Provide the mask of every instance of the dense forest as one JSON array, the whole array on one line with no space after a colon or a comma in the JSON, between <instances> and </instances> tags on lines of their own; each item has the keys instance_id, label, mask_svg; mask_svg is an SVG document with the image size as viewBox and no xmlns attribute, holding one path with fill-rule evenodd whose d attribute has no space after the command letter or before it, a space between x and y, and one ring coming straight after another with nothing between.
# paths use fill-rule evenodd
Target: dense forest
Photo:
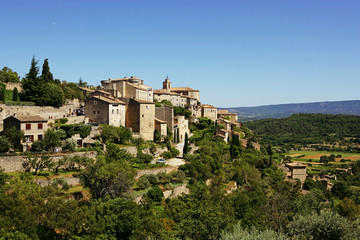
<instances>
[{"instance_id":1,"label":"dense forest","mask_svg":"<svg viewBox=\"0 0 360 240\"><path fill-rule=\"evenodd\" d=\"M285 173L279 166L281 159L273 153L271 148L267 147L257 151L250 146L243 148L236 136L228 143L212 136L218 127L206 119L190 127L194 136L189 138L190 146L197 149L194 153L184 155L185 164L180 166L176 172L145 175L138 179L134 178L136 174L135 163L147 162L147 158L140 154L134 157L118 147L124 133L115 129L104 129L101 137L107 146L107 151L98 150L99 154L95 161L84 161L75 176L80 177L84 191L70 191L64 182L55 178L52 183L42 187L33 181L34 172L28 171L18 174L0 172L0 239L225 239L358 239L360 235L359 219L360 213L359 181L360 177L360 165L356 163L353 167L353 175L340 176L330 192L320 182L309 179L306 182L307 194L303 196L300 182L296 181L290 182L285 180ZM190 193L174 198L164 198L162 188L169 187L177 182L186 182ZM134 201L135 195L140 192L144 194L139 204ZM167 143L170 152L172 147Z\"/></svg>"},{"instance_id":2,"label":"dense forest","mask_svg":"<svg viewBox=\"0 0 360 240\"><path fill-rule=\"evenodd\" d=\"M360 144L360 116L344 115L311 114L295 114L289 117L281 119L268 119L252 121L244 123L244 125L254 131L255 135L259 137L266 143L281 146L294 146L296 145L304 147L309 146L312 144L331 145L335 144L339 145L340 144L347 148L353 149L354 145Z\"/></svg>"}]
</instances>

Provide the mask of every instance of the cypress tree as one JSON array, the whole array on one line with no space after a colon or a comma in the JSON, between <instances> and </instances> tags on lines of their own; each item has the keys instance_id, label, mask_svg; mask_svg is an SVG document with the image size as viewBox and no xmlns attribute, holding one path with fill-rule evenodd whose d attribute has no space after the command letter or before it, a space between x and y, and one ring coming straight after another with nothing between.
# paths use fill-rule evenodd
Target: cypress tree
<instances>
[{"instance_id":1,"label":"cypress tree","mask_svg":"<svg viewBox=\"0 0 360 240\"><path fill-rule=\"evenodd\" d=\"M48 64L48 59L45 59L42 67L42 71L41 80L43 84L49 83L53 83L54 81L53 75L50 71L49 62Z\"/></svg>"},{"instance_id":2,"label":"cypress tree","mask_svg":"<svg viewBox=\"0 0 360 240\"><path fill-rule=\"evenodd\" d=\"M15 87L13 90L13 95L12 100L16 102L19 101L18 93L18 89Z\"/></svg>"},{"instance_id":3,"label":"cypress tree","mask_svg":"<svg viewBox=\"0 0 360 240\"><path fill-rule=\"evenodd\" d=\"M0 87L0 101L5 102L5 98L6 90L5 84L1 84Z\"/></svg>"},{"instance_id":4,"label":"cypress tree","mask_svg":"<svg viewBox=\"0 0 360 240\"><path fill-rule=\"evenodd\" d=\"M187 154L189 151L188 135L186 132L185 137L185 139L183 151L183 155Z\"/></svg>"},{"instance_id":5,"label":"cypress tree","mask_svg":"<svg viewBox=\"0 0 360 240\"><path fill-rule=\"evenodd\" d=\"M176 143L179 143L180 141L180 137L179 128L177 131L176 139L177 137L176 141L177 139Z\"/></svg>"}]
</instances>

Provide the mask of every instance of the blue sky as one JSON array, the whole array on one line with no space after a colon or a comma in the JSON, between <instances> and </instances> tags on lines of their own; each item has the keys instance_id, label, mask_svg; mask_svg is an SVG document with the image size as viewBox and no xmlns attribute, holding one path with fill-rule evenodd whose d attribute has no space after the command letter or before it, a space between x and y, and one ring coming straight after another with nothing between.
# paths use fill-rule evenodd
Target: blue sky
<instances>
[{"instance_id":1,"label":"blue sky","mask_svg":"<svg viewBox=\"0 0 360 240\"><path fill-rule=\"evenodd\" d=\"M251 106L287 103L348 100L360 99L360 1L318 0L224 0L220 1L206 0L129 0L125 1L97 0L34 0L28 1L2 0L0 11L0 67L7 66L18 72L23 77L28 72L32 56L35 55L41 66L44 58L48 58L51 70L57 79L77 82L80 77L90 84L98 85L102 79L137 76L156 89L161 88L163 79L168 75L174 86L188 86L200 90L202 101L220 107Z\"/></svg>"}]
</instances>

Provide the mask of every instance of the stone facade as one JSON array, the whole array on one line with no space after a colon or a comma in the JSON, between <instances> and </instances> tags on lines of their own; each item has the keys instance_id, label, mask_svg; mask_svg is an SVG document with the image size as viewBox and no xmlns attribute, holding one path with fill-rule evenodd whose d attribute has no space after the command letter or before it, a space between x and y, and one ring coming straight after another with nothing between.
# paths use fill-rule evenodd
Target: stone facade
<instances>
[{"instance_id":1,"label":"stone facade","mask_svg":"<svg viewBox=\"0 0 360 240\"><path fill-rule=\"evenodd\" d=\"M300 179L301 183L305 183L304 182L306 179L307 174L306 171L306 165L299 163L287 163L289 164L285 164L285 166L287 169L287 177L291 179Z\"/></svg>"},{"instance_id":2,"label":"stone facade","mask_svg":"<svg viewBox=\"0 0 360 240\"><path fill-rule=\"evenodd\" d=\"M234 123L237 123L238 121L238 116L237 114L228 112L228 110L219 109L217 112L218 118L223 118L225 117L230 118L229 120Z\"/></svg>"},{"instance_id":3,"label":"stone facade","mask_svg":"<svg viewBox=\"0 0 360 240\"><path fill-rule=\"evenodd\" d=\"M166 136L167 134L167 125L165 121L161 120L155 118L155 130L156 128L159 132L161 136Z\"/></svg>"},{"instance_id":4,"label":"stone facade","mask_svg":"<svg viewBox=\"0 0 360 240\"><path fill-rule=\"evenodd\" d=\"M132 98L141 100L146 101L153 101L153 88L150 87L143 84L144 81L133 76L129 78L115 79L104 80L100 82L105 90L110 92L113 96L121 98Z\"/></svg>"},{"instance_id":5,"label":"stone facade","mask_svg":"<svg viewBox=\"0 0 360 240\"><path fill-rule=\"evenodd\" d=\"M4 120L4 131L5 131L13 127L24 132L25 137L24 141L19 142L17 147L21 148L23 148L19 150L25 150L30 148L33 142L38 140L42 140L44 136L44 134L48 127L47 124L47 120L42 118L38 116L11 116L5 119Z\"/></svg>"},{"instance_id":6,"label":"stone facade","mask_svg":"<svg viewBox=\"0 0 360 240\"><path fill-rule=\"evenodd\" d=\"M185 135L186 133L189 134L188 121L185 117L186 116L175 116L174 119L175 126L174 127L174 138L175 138L177 134L177 130L179 133L179 142L183 142L185 138Z\"/></svg>"},{"instance_id":7,"label":"stone facade","mask_svg":"<svg viewBox=\"0 0 360 240\"><path fill-rule=\"evenodd\" d=\"M166 122L168 128L172 131L173 131L174 125L174 112L173 107L167 106L164 106L160 107L155 107L155 118L162 120Z\"/></svg>"},{"instance_id":8,"label":"stone facade","mask_svg":"<svg viewBox=\"0 0 360 240\"><path fill-rule=\"evenodd\" d=\"M120 126L125 126L125 102L119 100L114 98L98 95L94 95L87 99L85 103L85 115L89 118L89 122L92 122L102 124L106 124L119 127Z\"/></svg>"},{"instance_id":9,"label":"stone facade","mask_svg":"<svg viewBox=\"0 0 360 240\"><path fill-rule=\"evenodd\" d=\"M153 137L155 128L155 103L153 102L144 101L136 99L126 98L121 98L126 104L126 127L131 128L133 133L139 133L140 137L144 139L144 140L148 140L153 141Z\"/></svg>"},{"instance_id":10,"label":"stone facade","mask_svg":"<svg viewBox=\"0 0 360 240\"><path fill-rule=\"evenodd\" d=\"M208 118L215 122L217 119L217 108L211 105L210 105L205 104L200 106L201 110L201 117L206 118Z\"/></svg>"},{"instance_id":11,"label":"stone facade","mask_svg":"<svg viewBox=\"0 0 360 240\"><path fill-rule=\"evenodd\" d=\"M45 119L56 119L71 116L74 110L79 108L83 103L78 100L67 100L67 103L63 106L59 108L52 107L48 106L7 106L4 104L0 104L0 131L4 130L3 129L3 120L6 118L15 114L19 116L32 116L36 115L41 117Z\"/></svg>"}]
</instances>

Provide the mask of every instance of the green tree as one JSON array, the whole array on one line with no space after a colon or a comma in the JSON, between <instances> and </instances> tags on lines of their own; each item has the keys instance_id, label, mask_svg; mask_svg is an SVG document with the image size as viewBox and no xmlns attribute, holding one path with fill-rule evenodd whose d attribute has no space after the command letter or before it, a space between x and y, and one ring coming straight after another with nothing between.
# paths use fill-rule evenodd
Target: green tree
<instances>
[{"instance_id":1,"label":"green tree","mask_svg":"<svg viewBox=\"0 0 360 240\"><path fill-rule=\"evenodd\" d=\"M61 107L65 102L65 98L64 93L61 87L53 83L46 83L42 91L43 91L42 95L38 102L41 105L46 105L56 107Z\"/></svg>"},{"instance_id":2,"label":"green tree","mask_svg":"<svg viewBox=\"0 0 360 240\"><path fill-rule=\"evenodd\" d=\"M260 231L255 228L250 229L246 229L242 227L240 223L237 223L231 231L225 232L222 233L221 238L223 240L236 240L240 239L249 240L288 240L288 238L285 234L276 232L272 230L268 230Z\"/></svg>"},{"instance_id":3,"label":"green tree","mask_svg":"<svg viewBox=\"0 0 360 240\"><path fill-rule=\"evenodd\" d=\"M287 227L287 231L289 236L295 239L302 239L325 240L333 240L337 239L341 240L350 239L357 239L360 234L360 229L357 223L349 220L339 215L329 211L324 211L319 214L315 213L309 215L301 216L297 217L294 221L289 223Z\"/></svg>"},{"instance_id":4,"label":"green tree","mask_svg":"<svg viewBox=\"0 0 360 240\"><path fill-rule=\"evenodd\" d=\"M0 101L5 102L6 98L6 88L5 84L1 83L0 84Z\"/></svg>"},{"instance_id":5,"label":"green tree","mask_svg":"<svg viewBox=\"0 0 360 240\"><path fill-rule=\"evenodd\" d=\"M13 89L13 94L12 99L13 101L18 102L19 101L18 90L16 87Z\"/></svg>"},{"instance_id":6,"label":"green tree","mask_svg":"<svg viewBox=\"0 0 360 240\"><path fill-rule=\"evenodd\" d=\"M156 185L154 186L147 192L147 196L155 202L160 202L162 199L164 195L163 194L162 190Z\"/></svg>"},{"instance_id":7,"label":"green tree","mask_svg":"<svg viewBox=\"0 0 360 240\"><path fill-rule=\"evenodd\" d=\"M41 156L41 157L29 155L27 155L23 163L22 164L23 168L27 171L34 171L34 175L37 175L38 172L46 168L49 169L51 169L53 165L53 159L48 156L44 155Z\"/></svg>"},{"instance_id":8,"label":"green tree","mask_svg":"<svg viewBox=\"0 0 360 240\"><path fill-rule=\"evenodd\" d=\"M21 99L24 101L31 101L37 103L38 103L39 99L40 90L39 81L38 75L39 73L38 61L36 61L34 55L31 62L30 70L24 79L22 80L23 90L21 95Z\"/></svg>"},{"instance_id":9,"label":"green tree","mask_svg":"<svg viewBox=\"0 0 360 240\"><path fill-rule=\"evenodd\" d=\"M183 151L183 155L184 155L188 153L189 153L189 144L188 135L186 131L185 137Z\"/></svg>"},{"instance_id":10,"label":"green tree","mask_svg":"<svg viewBox=\"0 0 360 240\"><path fill-rule=\"evenodd\" d=\"M53 130L49 129L45 132L44 136L44 140L45 149L48 150L54 150L55 147L57 147L61 146L61 141L59 135Z\"/></svg>"},{"instance_id":11,"label":"green tree","mask_svg":"<svg viewBox=\"0 0 360 240\"><path fill-rule=\"evenodd\" d=\"M78 84L79 87L87 87L87 82L83 81L83 80L80 76Z\"/></svg>"},{"instance_id":12,"label":"green tree","mask_svg":"<svg viewBox=\"0 0 360 240\"><path fill-rule=\"evenodd\" d=\"M89 187L91 193L94 198L102 198L108 196L115 198L119 197L122 194L130 189L134 182L135 171L126 164L126 162L120 160L107 163L105 159L98 158L95 163L87 167L84 172L82 176L82 180L85 187Z\"/></svg>"},{"instance_id":13,"label":"green tree","mask_svg":"<svg viewBox=\"0 0 360 240\"><path fill-rule=\"evenodd\" d=\"M0 151L1 153L8 152L11 147L11 144L9 140L4 136L0 136Z\"/></svg>"},{"instance_id":14,"label":"green tree","mask_svg":"<svg viewBox=\"0 0 360 240\"><path fill-rule=\"evenodd\" d=\"M20 149L21 145L21 140L25 139L24 138L24 131L16 129L16 128L14 125L12 128L8 129L5 131L5 135L10 142L14 148L16 148Z\"/></svg>"},{"instance_id":15,"label":"green tree","mask_svg":"<svg viewBox=\"0 0 360 240\"><path fill-rule=\"evenodd\" d=\"M4 83L13 82L20 82L20 78L17 73L18 72L15 72L11 69L7 67L3 67L1 71L0 72L0 82L6 82Z\"/></svg>"},{"instance_id":16,"label":"green tree","mask_svg":"<svg viewBox=\"0 0 360 240\"><path fill-rule=\"evenodd\" d=\"M64 141L62 149L65 150L66 150L70 152L74 152L77 146L76 141L73 139L69 139L71 138L67 139Z\"/></svg>"},{"instance_id":17,"label":"green tree","mask_svg":"<svg viewBox=\"0 0 360 240\"><path fill-rule=\"evenodd\" d=\"M42 73L40 77L42 84L53 83L54 81L53 75L50 71L50 68L48 62L48 60L47 57L44 61L42 68Z\"/></svg>"},{"instance_id":18,"label":"green tree","mask_svg":"<svg viewBox=\"0 0 360 240\"><path fill-rule=\"evenodd\" d=\"M154 132L154 141L155 143L159 143L161 140L161 135L157 129L155 129Z\"/></svg>"}]
</instances>

